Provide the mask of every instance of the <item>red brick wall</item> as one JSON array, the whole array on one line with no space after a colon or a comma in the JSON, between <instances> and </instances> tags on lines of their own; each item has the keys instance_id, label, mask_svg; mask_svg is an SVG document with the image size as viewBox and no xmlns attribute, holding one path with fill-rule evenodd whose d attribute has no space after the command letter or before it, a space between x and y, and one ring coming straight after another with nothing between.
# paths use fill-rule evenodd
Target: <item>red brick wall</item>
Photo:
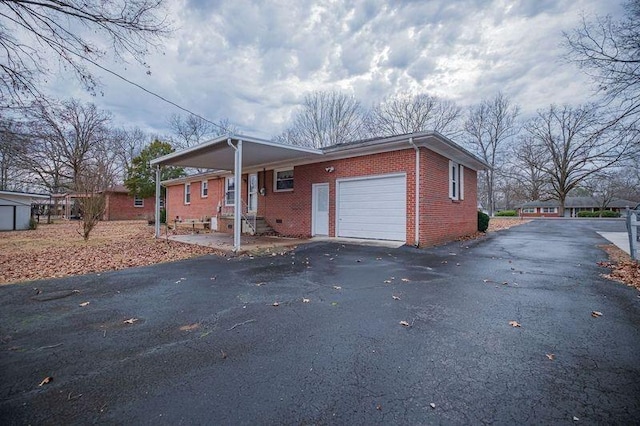
<instances>
[{"instance_id":1,"label":"red brick wall","mask_svg":"<svg viewBox=\"0 0 640 426\"><path fill-rule=\"evenodd\" d=\"M336 179L402 173L406 174L407 199L406 238L407 244L415 244L415 149L408 149L294 167L294 190L290 192L273 192L273 169L258 173L259 187L266 187L266 196L258 196L258 216L263 217L280 235L309 237L311 232L312 198L312 183L329 183L329 234L335 236L336 229ZM475 171L465 168L464 185L464 200L454 201L449 198L449 159L424 148L420 148L421 175L420 188L420 246L439 244L477 231L477 177ZM183 220L215 215L218 201L224 205L224 178L209 180L209 198L200 200L200 181L191 182L191 205L184 206L184 184L167 187L168 209L167 219L172 220L179 215ZM246 173L242 180L241 196L246 203L247 197ZM334 167L334 173L329 173L324 169L330 166ZM227 232L232 230L220 229Z\"/></svg>"},{"instance_id":2,"label":"red brick wall","mask_svg":"<svg viewBox=\"0 0 640 426\"><path fill-rule=\"evenodd\" d=\"M106 206L104 220L133 220L138 219L151 220L154 218L155 208L155 197L144 198L143 207L134 207L134 197L124 193L110 192L106 194Z\"/></svg>"},{"instance_id":3,"label":"red brick wall","mask_svg":"<svg viewBox=\"0 0 640 426\"><path fill-rule=\"evenodd\" d=\"M397 173L407 173L407 241L412 241L414 230L415 201L414 194L415 164L415 151L411 149L403 150L369 155L294 167L294 192L273 192L273 171L267 171L266 185L267 193L266 197L259 197L259 214L263 214L267 222L280 234L290 236L310 236L311 226L312 183L329 183L329 234L335 236L336 190L336 179ZM329 173L324 169L330 166L334 167L334 173ZM279 218L283 223L276 223Z\"/></svg>"},{"instance_id":4,"label":"red brick wall","mask_svg":"<svg viewBox=\"0 0 640 426\"><path fill-rule=\"evenodd\" d=\"M184 204L184 198L185 184L181 183L167 187L167 220L170 223L179 217L183 220L188 219L199 219L205 217L209 218L217 214L218 203L224 203L224 178L220 179L208 179L208 195L204 198L201 197L201 180L195 180L191 181L191 200L190 204Z\"/></svg>"},{"instance_id":5,"label":"red brick wall","mask_svg":"<svg viewBox=\"0 0 640 426\"><path fill-rule=\"evenodd\" d=\"M421 214L420 227L420 244L427 246L443 243L459 237L472 234L477 231L477 172L464 167L464 199L457 201L449 199L449 160L433 151L421 149L421 189L420 210ZM407 240L408 243L413 242L413 238Z\"/></svg>"}]
</instances>

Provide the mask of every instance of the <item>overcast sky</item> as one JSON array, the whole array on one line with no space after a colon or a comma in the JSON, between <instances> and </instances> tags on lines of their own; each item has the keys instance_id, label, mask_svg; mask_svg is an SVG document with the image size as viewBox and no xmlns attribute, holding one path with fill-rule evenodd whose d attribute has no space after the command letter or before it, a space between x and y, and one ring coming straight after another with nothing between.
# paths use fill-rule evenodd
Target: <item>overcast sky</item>
<instances>
[{"instance_id":1,"label":"overcast sky","mask_svg":"<svg viewBox=\"0 0 640 426\"><path fill-rule=\"evenodd\" d=\"M269 138L283 131L305 94L318 90L340 90L355 95L365 107L397 92L423 92L452 100L464 107L491 96L500 90L521 106L524 114L530 114L553 103L578 103L587 101L591 93L590 83L574 66L562 63L562 31L569 31L580 23L581 15L608 14L619 17L623 10L617 0L521 0L329 1L288 0L275 1L249 0L212 1L208 0L168 0L176 31L166 40L163 51L150 55L151 75L138 65L108 64L113 70L157 93L213 121L227 118L245 134ZM113 113L117 124L168 134L168 116L181 111L117 79L96 70L103 83L104 96L90 97L72 80L60 75L52 81L51 91L58 97L76 97L92 102Z\"/></svg>"}]
</instances>

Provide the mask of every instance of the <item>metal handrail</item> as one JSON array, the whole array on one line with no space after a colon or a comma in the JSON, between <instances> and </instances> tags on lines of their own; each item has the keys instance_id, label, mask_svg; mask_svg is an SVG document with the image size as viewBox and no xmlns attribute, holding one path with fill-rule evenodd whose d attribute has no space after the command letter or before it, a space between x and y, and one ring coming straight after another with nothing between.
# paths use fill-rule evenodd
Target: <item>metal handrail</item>
<instances>
[{"instance_id":1,"label":"metal handrail","mask_svg":"<svg viewBox=\"0 0 640 426\"><path fill-rule=\"evenodd\" d=\"M248 206L246 202L241 199L241 216L243 220L251 230L252 235L256 233L257 229L256 218L256 214L249 215ZM235 210L235 206L220 206L220 216L232 216Z\"/></svg>"}]
</instances>

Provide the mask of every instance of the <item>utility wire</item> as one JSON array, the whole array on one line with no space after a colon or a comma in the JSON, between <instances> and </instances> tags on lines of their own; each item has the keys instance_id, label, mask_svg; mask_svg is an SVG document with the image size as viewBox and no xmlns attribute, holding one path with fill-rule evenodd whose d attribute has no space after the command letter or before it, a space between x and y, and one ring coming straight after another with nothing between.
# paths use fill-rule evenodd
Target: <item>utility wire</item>
<instances>
[{"instance_id":1,"label":"utility wire","mask_svg":"<svg viewBox=\"0 0 640 426\"><path fill-rule=\"evenodd\" d=\"M228 131L228 129L180 105L148 89L137 83L132 81L121 75L99 64L94 61L75 52L71 52L97 67L130 84L157 98L182 110L202 120L215 126L224 131Z\"/></svg>"}]
</instances>

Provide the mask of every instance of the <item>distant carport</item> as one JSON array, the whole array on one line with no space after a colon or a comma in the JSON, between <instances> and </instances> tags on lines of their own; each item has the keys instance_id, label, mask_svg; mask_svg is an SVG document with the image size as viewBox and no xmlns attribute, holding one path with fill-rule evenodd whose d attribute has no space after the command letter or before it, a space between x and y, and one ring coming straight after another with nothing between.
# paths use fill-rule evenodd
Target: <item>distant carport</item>
<instances>
[{"instance_id":1,"label":"distant carport","mask_svg":"<svg viewBox=\"0 0 640 426\"><path fill-rule=\"evenodd\" d=\"M216 170L230 171L234 173L235 188L241 188L241 179L243 168L269 167L287 162L291 162L323 155L322 151L316 149L283 144L242 135L224 135L201 144L154 159L150 163L156 167L155 237L160 238L160 171L162 166L177 166L182 167L205 168ZM241 227L241 191L235 191L234 206L234 251L238 251L240 247Z\"/></svg>"}]
</instances>

